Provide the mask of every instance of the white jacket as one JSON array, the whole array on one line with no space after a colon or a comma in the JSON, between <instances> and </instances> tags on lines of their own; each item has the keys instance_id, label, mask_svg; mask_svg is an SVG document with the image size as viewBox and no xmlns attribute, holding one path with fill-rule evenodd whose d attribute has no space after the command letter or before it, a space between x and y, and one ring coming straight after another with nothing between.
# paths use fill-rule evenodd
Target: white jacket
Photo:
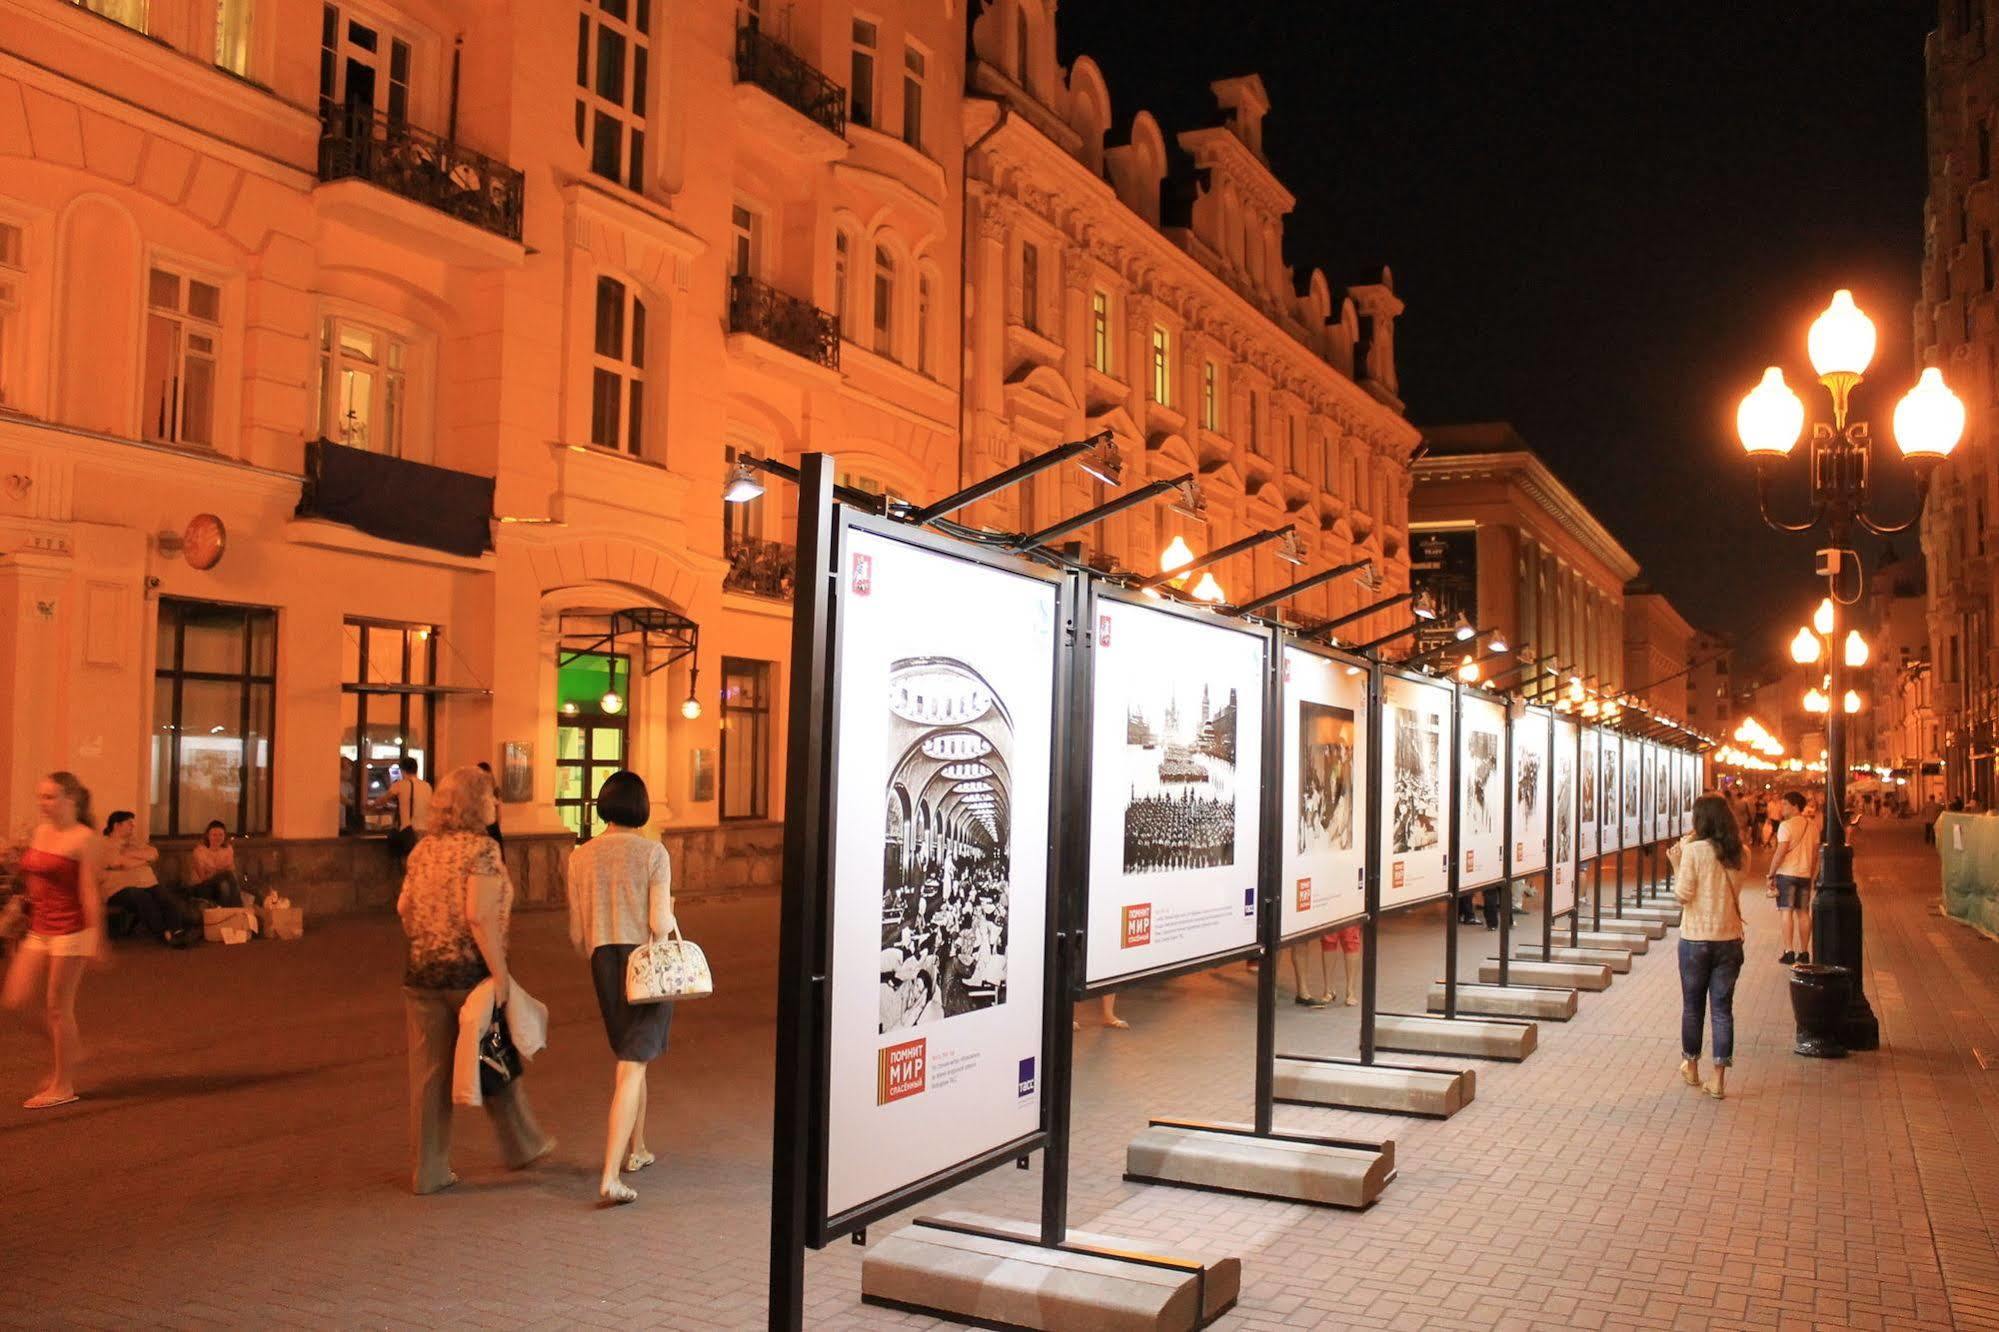
<instances>
[{"instance_id":1,"label":"white jacket","mask_svg":"<svg viewBox=\"0 0 1999 1332\"><path fill-rule=\"evenodd\" d=\"M479 1044L493 1018L495 985L490 976L473 989L461 1008L453 1067L453 1101L459 1105L477 1106L483 1103L479 1073ZM531 1058L547 1045L548 1009L523 989L516 979L511 985L511 992L506 1006L508 1029L514 1043L524 1058Z\"/></svg>"}]
</instances>

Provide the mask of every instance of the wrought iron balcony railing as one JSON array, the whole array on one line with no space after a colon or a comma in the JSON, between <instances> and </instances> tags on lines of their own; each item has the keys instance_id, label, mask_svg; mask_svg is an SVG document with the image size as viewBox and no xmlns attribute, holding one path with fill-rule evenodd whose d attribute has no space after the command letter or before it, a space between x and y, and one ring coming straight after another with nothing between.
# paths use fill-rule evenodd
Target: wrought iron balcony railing
<instances>
[{"instance_id":1,"label":"wrought iron balcony railing","mask_svg":"<svg viewBox=\"0 0 1999 1332\"><path fill-rule=\"evenodd\" d=\"M320 180L361 179L513 241L521 240L525 175L520 170L419 129L365 113L336 110L323 118L319 152Z\"/></svg>"},{"instance_id":2,"label":"wrought iron balcony railing","mask_svg":"<svg viewBox=\"0 0 1999 1332\"><path fill-rule=\"evenodd\" d=\"M736 82L754 84L833 134L844 137L846 124L846 91L782 43L758 28L743 26L736 31Z\"/></svg>"},{"instance_id":3,"label":"wrought iron balcony railing","mask_svg":"<svg viewBox=\"0 0 1999 1332\"><path fill-rule=\"evenodd\" d=\"M837 318L806 301L790 295L744 274L731 278L729 313L729 331L749 333L833 370L839 368L841 336Z\"/></svg>"},{"instance_id":4,"label":"wrought iron balcony railing","mask_svg":"<svg viewBox=\"0 0 1999 1332\"><path fill-rule=\"evenodd\" d=\"M723 585L726 590L774 599L789 601L793 598L796 566L796 552L792 545L729 532L725 541L725 553L729 566Z\"/></svg>"}]
</instances>

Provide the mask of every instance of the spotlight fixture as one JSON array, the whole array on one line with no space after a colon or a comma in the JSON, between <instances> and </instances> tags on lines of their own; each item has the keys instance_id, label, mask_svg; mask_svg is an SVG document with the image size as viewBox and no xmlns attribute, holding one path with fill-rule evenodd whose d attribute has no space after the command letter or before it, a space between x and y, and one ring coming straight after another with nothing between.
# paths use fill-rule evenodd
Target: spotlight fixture
<instances>
[{"instance_id":1,"label":"spotlight fixture","mask_svg":"<svg viewBox=\"0 0 1999 1332\"><path fill-rule=\"evenodd\" d=\"M1464 683L1471 684L1477 683L1480 677L1480 670L1473 658L1467 655L1462 660L1456 672L1458 679Z\"/></svg>"},{"instance_id":2,"label":"spotlight fixture","mask_svg":"<svg viewBox=\"0 0 1999 1332\"><path fill-rule=\"evenodd\" d=\"M1492 654L1505 654L1509 649L1507 642L1503 635L1495 630L1487 644L1487 651Z\"/></svg>"},{"instance_id":3,"label":"spotlight fixture","mask_svg":"<svg viewBox=\"0 0 1999 1332\"><path fill-rule=\"evenodd\" d=\"M1439 614L1434 599L1426 588L1417 594L1411 606L1411 613L1418 619L1426 621L1435 621Z\"/></svg>"},{"instance_id":4,"label":"spotlight fixture","mask_svg":"<svg viewBox=\"0 0 1999 1332\"><path fill-rule=\"evenodd\" d=\"M1276 558L1290 565L1299 566L1305 563L1308 553L1301 539L1294 528L1287 528L1283 534L1274 551Z\"/></svg>"},{"instance_id":5,"label":"spotlight fixture","mask_svg":"<svg viewBox=\"0 0 1999 1332\"><path fill-rule=\"evenodd\" d=\"M738 456L724 483L722 497L726 503L744 503L760 497L765 493L765 487L755 469L746 457Z\"/></svg>"},{"instance_id":6,"label":"spotlight fixture","mask_svg":"<svg viewBox=\"0 0 1999 1332\"><path fill-rule=\"evenodd\" d=\"M1453 630L1454 637L1459 641L1468 641L1476 636L1477 630L1461 613Z\"/></svg>"},{"instance_id":7,"label":"spotlight fixture","mask_svg":"<svg viewBox=\"0 0 1999 1332\"><path fill-rule=\"evenodd\" d=\"M1206 521L1207 507L1205 497L1197 481L1190 477L1178 486L1178 495L1168 506L1170 511L1196 521Z\"/></svg>"},{"instance_id":8,"label":"spotlight fixture","mask_svg":"<svg viewBox=\"0 0 1999 1332\"><path fill-rule=\"evenodd\" d=\"M1076 460L1078 466L1094 478L1113 488L1120 486L1123 466L1121 453L1114 442L1110 432L1106 429L1096 437L1094 449L1079 455Z\"/></svg>"}]
</instances>

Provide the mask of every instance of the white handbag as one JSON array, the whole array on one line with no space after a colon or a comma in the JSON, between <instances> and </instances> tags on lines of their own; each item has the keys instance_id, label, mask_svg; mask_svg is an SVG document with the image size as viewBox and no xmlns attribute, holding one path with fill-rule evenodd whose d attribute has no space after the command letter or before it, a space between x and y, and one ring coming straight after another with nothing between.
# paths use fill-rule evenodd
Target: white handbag
<instances>
[{"instance_id":1,"label":"white handbag","mask_svg":"<svg viewBox=\"0 0 1999 1332\"><path fill-rule=\"evenodd\" d=\"M682 938L676 924L669 939L640 945L628 957L625 982L625 997L629 1004L649 1004L710 996L713 990L712 974L705 955L699 946Z\"/></svg>"}]
</instances>

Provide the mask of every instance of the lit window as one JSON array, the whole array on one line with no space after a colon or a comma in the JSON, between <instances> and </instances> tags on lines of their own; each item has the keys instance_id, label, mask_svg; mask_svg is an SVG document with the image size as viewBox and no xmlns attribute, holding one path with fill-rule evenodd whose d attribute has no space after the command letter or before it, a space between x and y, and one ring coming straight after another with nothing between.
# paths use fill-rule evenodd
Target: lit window
<instances>
[{"instance_id":1,"label":"lit window","mask_svg":"<svg viewBox=\"0 0 1999 1332\"><path fill-rule=\"evenodd\" d=\"M721 819L763 819L769 816L772 721L771 663L726 657L722 661L721 744Z\"/></svg>"},{"instance_id":2,"label":"lit window","mask_svg":"<svg viewBox=\"0 0 1999 1332\"><path fill-rule=\"evenodd\" d=\"M318 406L315 415L319 437L347 446L395 456L403 456L409 351L403 338L343 317L329 316L322 318L319 347Z\"/></svg>"},{"instance_id":3,"label":"lit window","mask_svg":"<svg viewBox=\"0 0 1999 1332\"><path fill-rule=\"evenodd\" d=\"M1092 340L1091 345L1091 364L1096 370L1107 374L1112 372L1112 342L1109 295L1101 290L1093 290L1091 298Z\"/></svg>"},{"instance_id":4,"label":"lit window","mask_svg":"<svg viewBox=\"0 0 1999 1332\"><path fill-rule=\"evenodd\" d=\"M903 87L903 119L902 136L905 143L921 152L923 139L923 108L926 61L923 53L913 48L906 48Z\"/></svg>"},{"instance_id":5,"label":"lit window","mask_svg":"<svg viewBox=\"0 0 1999 1332\"><path fill-rule=\"evenodd\" d=\"M644 421L644 366L646 331L646 308L643 301L620 280L601 276L597 279L593 355L591 443L639 456L643 451Z\"/></svg>"},{"instance_id":6,"label":"lit window","mask_svg":"<svg viewBox=\"0 0 1999 1332\"><path fill-rule=\"evenodd\" d=\"M833 312L843 337L850 334L849 301L850 241L847 233L842 231L835 234L833 285Z\"/></svg>"},{"instance_id":7,"label":"lit window","mask_svg":"<svg viewBox=\"0 0 1999 1332\"><path fill-rule=\"evenodd\" d=\"M1202 426L1209 431L1220 431L1220 410L1218 384L1218 368L1212 360L1203 363Z\"/></svg>"},{"instance_id":8,"label":"lit window","mask_svg":"<svg viewBox=\"0 0 1999 1332\"><path fill-rule=\"evenodd\" d=\"M934 281L929 273L919 275L917 307L917 370L926 375L933 374L932 332L933 324Z\"/></svg>"},{"instance_id":9,"label":"lit window","mask_svg":"<svg viewBox=\"0 0 1999 1332\"><path fill-rule=\"evenodd\" d=\"M215 64L239 76L248 76L253 0L216 0Z\"/></svg>"},{"instance_id":10,"label":"lit window","mask_svg":"<svg viewBox=\"0 0 1999 1332\"><path fill-rule=\"evenodd\" d=\"M1021 255L1022 307L1023 323L1031 330L1039 331L1040 321L1039 256L1037 247L1030 242L1023 242Z\"/></svg>"},{"instance_id":11,"label":"lit window","mask_svg":"<svg viewBox=\"0 0 1999 1332\"><path fill-rule=\"evenodd\" d=\"M17 361L23 355L24 327L23 307L25 279L24 238L22 228L16 224L0 221L0 406L17 405L20 396L16 381L20 371Z\"/></svg>"},{"instance_id":12,"label":"lit window","mask_svg":"<svg viewBox=\"0 0 1999 1332\"><path fill-rule=\"evenodd\" d=\"M1152 385L1151 392L1152 400L1163 406L1171 406L1171 362L1170 333L1164 326L1154 325L1151 337Z\"/></svg>"},{"instance_id":13,"label":"lit window","mask_svg":"<svg viewBox=\"0 0 1999 1332\"><path fill-rule=\"evenodd\" d=\"M216 286L160 267L149 272L146 348L142 432L149 441L213 445L215 396L220 330L220 290Z\"/></svg>"},{"instance_id":14,"label":"lit window","mask_svg":"<svg viewBox=\"0 0 1999 1332\"><path fill-rule=\"evenodd\" d=\"M235 836L270 832L277 641L275 610L162 597L159 602L156 643L150 796L152 829L161 836L193 836L215 818Z\"/></svg>"},{"instance_id":15,"label":"lit window","mask_svg":"<svg viewBox=\"0 0 1999 1332\"><path fill-rule=\"evenodd\" d=\"M850 67L850 123L873 128L875 121L875 55L878 42L877 28L874 23L856 18L852 24L852 47Z\"/></svg>"},{"instance_id":16,"label":"lit window","mask_svg":"<svg viewBox=\"0 0 1999 1332\"><path fill-rule=\"evenodd\" d=\"M893 312L895 297L896 267L894 257L885 247L876 246L873 299L874 335L874 350L883 355L893 355Z\"/></svg>"},{"instance_id":17,"label":"lit window","mask_svg":"<svg viewBox=\"0 0 1999 1332\"><path fill-rule=\"evenodd\" d=\"M79 7L113 20L136 31L143 33L148 31L148 0L75 0Z\"/></svg>"},{"instance_id":18,"label":"lit window","mask_svg":"<svg viewBox=\"0 0 1999 1332\"><path fill-rule=\"evenodd\" d=\"M574 131L578 144L587 148L592 173L636 191L644 189L644 153L648 97L651 0L584 0L578 19L577 84Z\"/></svg>"},{"instance_id":19,"label":"lit window","mask_svg":"<svg viewBox=\"0 0 1999 1332\"><path fill-rule=\"evenodd\" d=\"M441 776L435 750L437 700L444 691L438 682L439 644L443 633L437 625L348 619L343 624L339 782L342 834L392 831L398 822L393 787L406 775L435 784Z\"/></svg>"}]
</instances>

